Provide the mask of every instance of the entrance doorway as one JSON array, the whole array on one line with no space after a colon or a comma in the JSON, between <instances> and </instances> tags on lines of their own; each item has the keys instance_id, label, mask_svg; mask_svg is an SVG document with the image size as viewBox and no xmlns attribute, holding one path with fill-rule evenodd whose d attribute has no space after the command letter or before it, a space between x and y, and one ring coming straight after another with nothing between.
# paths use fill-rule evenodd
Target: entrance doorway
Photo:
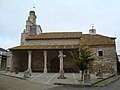
<instances>
[{"instance_id":1,"label":"entrance doorway","mask_svg":"<svg viewBox=\"0 0 120 90\"><path fill-rule=\"evenodd\" d=\"M1 69L4 70L6 69L6 65L7 61L6 58L3 58L1 62Z\"/></svg>"},{"instance_id":2,"label":"entrance doorway","mask_svg":"<svg viewBox=\"0 0 120 90\"><path fill-rule=\"evenodd\" d=\"M59 58L52 58L51 61L51 72L59 72Z\"/></svg>"}]
</instances>

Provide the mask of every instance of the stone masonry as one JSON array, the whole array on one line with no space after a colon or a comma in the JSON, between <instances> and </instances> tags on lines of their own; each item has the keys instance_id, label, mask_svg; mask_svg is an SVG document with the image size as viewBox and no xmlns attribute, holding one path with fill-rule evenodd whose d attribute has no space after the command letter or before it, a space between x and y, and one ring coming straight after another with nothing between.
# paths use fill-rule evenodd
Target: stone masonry
<instances>
[{"instance_id":1,"label":"stone masonry","mask_svg":"<svg viewBox=\"0 0 120 90\"><path fill-rule=\"evenodd\" d=\"M98 34L96 34L96 29L93 29L93 28L89 30L91 32L88 34L82 34L82 32L57 32L43 33L41 28L40 25L37 25L36 20L36 15L34 11L30 11L28 18L28 19L26 22L25 28L22 34L21 35L21 44L22 45L11 48L10 50L12 53L12 59L13 63L12 67L17 66L17 67L20 71L24 71L29 69L30 67L32 71L37 71L46 73L49 72L60 72L61 66L62 66L64 72L79 72L79 68L76 65L75 61L71 55L70 53L72 50L76 50L80 48L81 45L85 45L89 47L92 51L94 59L94 62L93 60L89 69L91 73L102 72L110 72L115 73L117 72L116 57L116 48L115 39L117 38L105 36ZM66 56L65 57L61 59L61 57L57 57L62 50L62 54ZM27 53L30 52L32 53Z\"/></svg>"}]
</instances>

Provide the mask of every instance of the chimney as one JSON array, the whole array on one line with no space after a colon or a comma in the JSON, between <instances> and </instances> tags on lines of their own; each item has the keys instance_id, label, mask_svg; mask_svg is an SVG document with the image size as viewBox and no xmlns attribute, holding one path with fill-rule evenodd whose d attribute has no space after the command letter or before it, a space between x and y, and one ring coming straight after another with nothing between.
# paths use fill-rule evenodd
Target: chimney
<instances>
[{"instance_id":1,"label":"chimney","mask_svg":"<svg viewBox=\"0 0 120 90\"><path fill-rule=\"evenodd\" d=\"M95 30L93 25L92 27L93 28L89 30L89 34L96 34L96 28Z\"/></svg>"}]
</instances>

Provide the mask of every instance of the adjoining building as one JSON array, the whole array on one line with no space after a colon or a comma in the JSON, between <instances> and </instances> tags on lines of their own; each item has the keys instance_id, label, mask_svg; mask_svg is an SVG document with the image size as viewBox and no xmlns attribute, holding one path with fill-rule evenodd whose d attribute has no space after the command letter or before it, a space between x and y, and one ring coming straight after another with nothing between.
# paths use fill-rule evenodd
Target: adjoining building
<instances>
[{"instance_id":1,"label":"adjoining building","mask_svg":"<svg viewBox=\"0 0 120 90\"><path fill-rule=\"evenodd\" d=\"M41 26L36 24L36 18L37 18L34 11L30 11L28 19L26 22L26 27L21 35L21 45L9 49L11 53L12 58L11 60L13 69L15 67L16 67L21 71L29 70L30 71L37 71L46 73L49 72L59 72L60 70L64 70L64 72L79 72L79 68L77 67L73 58L70 53L72 50L76 50L79 49L80 46L84 44L90 47L93 52L94 61L92 63L92 68L90 68L90 71L94 73L94 72L105 71L111 71L115 73L117 72L116 55L116 48L115 39L117 38L105 36L98 34L96 34L96 29L93 29L93 28L88 31L91 33L87 34L83 34L82 32L57 32L43 33L41 27Z\"/></svg>"},{"instance_id":2,"label":"adjoining building","mask_svg":"<svg viewBox=\"0 0 120 90\"><path fill-rule=\"evenodd\" d=\"M7 63L7 59L8 51L2 48L0 48L0 70L6 70Z\"/></svg>"}]
</instances>

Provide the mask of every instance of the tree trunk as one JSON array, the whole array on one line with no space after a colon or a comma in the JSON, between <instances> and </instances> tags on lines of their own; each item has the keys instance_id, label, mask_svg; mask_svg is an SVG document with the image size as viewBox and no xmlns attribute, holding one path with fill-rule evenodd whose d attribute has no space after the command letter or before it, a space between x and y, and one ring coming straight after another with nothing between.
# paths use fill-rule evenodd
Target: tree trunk
<instances>
[{"instance_id":1,"label":"tree trunk","mask_svg":"<svg viewBox=\"0 0 120 90\"><path fill-rule=\"evenodd\" d=\"M82 70L81 79L82 83L83 81L84 70Z\"/></svg>"}]
</instances>

